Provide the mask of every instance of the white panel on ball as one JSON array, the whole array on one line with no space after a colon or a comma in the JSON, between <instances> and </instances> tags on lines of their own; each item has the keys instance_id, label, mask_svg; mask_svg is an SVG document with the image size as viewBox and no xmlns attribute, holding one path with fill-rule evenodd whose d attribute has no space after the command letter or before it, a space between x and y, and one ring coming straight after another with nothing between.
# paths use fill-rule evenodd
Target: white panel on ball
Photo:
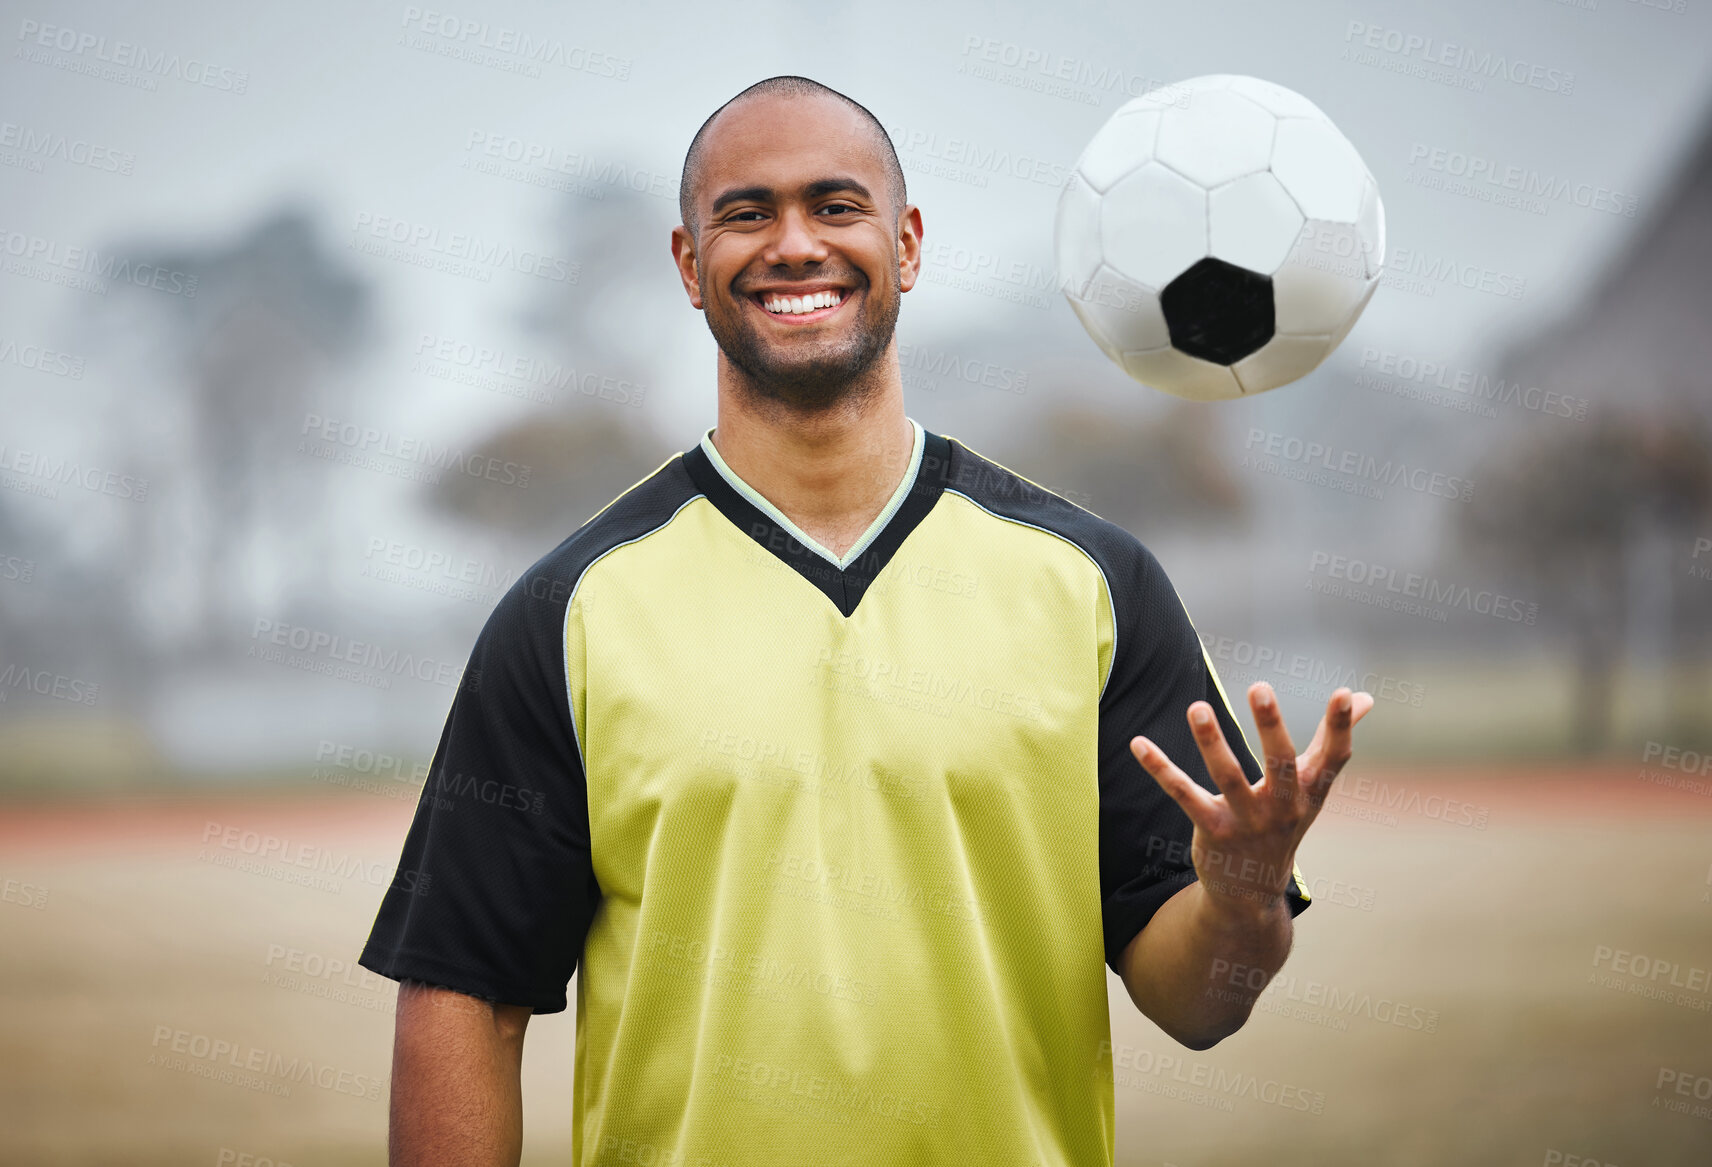
<instances>
[{"instance_id":1,"label":"white panel on ball","mask_svg":"<svg viewBox=\"0 0 1712 1167\"><path fill-rule=\"evenodd\" d=\"M1274 336L1265 346L1231 367L1245 394L1257 393L1297 380L1317 367L1335 347L1335 342L1328 336L1297 336L1280 334Z\"/></svg>"},{"instance_id":2,"label":"white panel on ball","mask_svg":"<svg viewBox=\"0 0 1712 1167\"><path fill-rule=\"evenodd\" d=\"M1169 346L1151 350L1121 354L1124 369L1133 379L1180 396L1200 400L1226 400L1241 396L1243 391L1230 368L1196 358Z\"/></svg>"},{"instance_id":3,"label":"white panel on ball","mask_svg":"<svg viewBox=\"0 0 1712 1167\"><path fill-rule=\"evenodd\" d=\"M1059 288L1073 294L1090 280L1103 260L1100 232L1100 196L1074 171L1060 197L1055 220L1054 247L1058 265Z\"/></svg>"},{"instance_id":4,"label":"white panel on ball","mask_svg":"<svg viewBox=\"0 0 1712 1167\"><path fill-rule=\"evenodd\" d=\"M1215 89L1195 92L1186 108L1171 108L1162 114L1154 157L1202 187L1209 188L1266 168L1272 155L1275 118L1255 104L1229 92Z\"/></svg>"},{"instance_id":5,"label":"white panel on ball","mask_svg":"<svg viewBox=\"0 0 1712 1167\"><path fill-rule=\"evenodd\" d=\"M1265 172L1247 176L1213 190L1209 197L1209 239L1211 256L1263 275L1270 275L1287 257L1305 221L1295 203L1272 174Z\"/></svg>"},{"instance_id":6,"label":"white panel on ball","mask_svg":"<svg viewBox=\"0 0 1712 1167\"><path fill-rule=\"evenodd\" d=\"M1103 194L1118 180L1152 158L1161 116L1160 112L1143 112L1117 113L1103 126L1085 148L1075 168L1093 189Z\"/></svg>"},{"instance_id":7,"label":"white panel on ball","mask_svg":"<svg viewBox=\"0 0 1712 1167\"><path fill-rule=\"evenodd\" d=\"M1117 182L1103 198L1101 212L1103 251L1107 264L1139 284L1158 289L1207 254L1206 192L1175 172L1151 161Z\"/></svg>"},{"instance_id":8,"label":"white panel on ball","mask_svg":"<svg viewBox=\"0 0 1712 1167\"><path fill-rule=\"evenodd\" d=\"M1156 293L1131 281L1108 267L1101 267L1084 288L1070 295L1071 305L1085 326L1097 339L1106 342L1101 346L1116 351L1153 348L1170 344L1169 330Z\"/></svg>"},{"instance_id":9,"label":"white panel on ball","mask_svg":"<svg viewBox=\"0 0 1712 1167\"><path fill-rule=\"evenodd\" d=\"M1379 281L1377 276L1367 282L1364 290L1344 321L1338 329L1333 332L1330 338L1330 345L1334 348L1342 342L1359 318L1378 285Z\"/></svg>"},{"instance_id":10,"label":"white panel on ball","mask_svg":"<svg viewBox=\"0 0 1712 1167\"><path fill-rule=\"evenodd\" d=\"M1332 335L1348 323L1369 290L1362 250L1364 244L1358 228L1352 223L1330 223L1308 220L1289 256L1273 276L1277 332L1301 335Z\"/></svg>"},{"instance_id":11,"label":"white panel on ball","mask_svg":"<svg viewBox=\"0 0 1712 1167\"><path fill-rule=\"evenodd\" d=\"M1330 122L1290 118L1279 122L1270 165L1308 219L1353 223L1359 215L1364 180L1370 176L1358 153Z\"/></svg>"},{"instance_id":12,"label":"white panel on ball","mask_svg":"<svg viewBox=\"0 0 1712 1167\"><path fill-rule=\"evenodd\" d=\"M1123 363L1122 354L1105 336L1102 330L1100 321L1090 313L1084 302L1073 296L1067 294L1066 298L1076 316L1088 334L1107 357L1121 367Z\"/></svg>"},{"instance_id":13,"label":"white panel on ball","mask_svg":"<svg viewBox=\"0 0 1712 1167\"><path fill-rule=\"evenodd\" d=\"M1376 183L1369 174L1364 188L1358 225L1367 250L1366 274L1370 277L1377 276L1383 265L1386 245L1384 211Z\"/></svg>"},{"instance_id":14,"label":"white panel on ball","mask_svg":"<svg viewBox=\"0 0 1712 1167\"><path fill-rule=\"evenodd\" d=\"M1279 118L1292 117L1316 119L1324 119L1325 115L1316 105L1301 95L1276 84L1248 76L1238 76L1229 85L1230 90L1254 101Z\"/></svg>"}]
</instances>

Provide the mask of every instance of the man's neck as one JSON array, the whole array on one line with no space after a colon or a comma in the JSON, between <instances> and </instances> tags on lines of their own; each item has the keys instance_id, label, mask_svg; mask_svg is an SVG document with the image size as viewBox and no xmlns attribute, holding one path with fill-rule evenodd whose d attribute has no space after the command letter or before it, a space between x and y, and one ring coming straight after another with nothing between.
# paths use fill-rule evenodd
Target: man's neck
<instances>
[{"instance_id":1,"label":"man's neck","mask_svg":"<svg viewBox=\"0 0 1712 1167\"><path fill-rule=\"evenodd\" d=\"M861 402L808 416L771 402L752 403L754 399L721 385L713 444L730 470L830 552L842 557L887 505L908 470L914 448L914 428L905 415L900 384L894 382Z\"/></svg>"}]
</instances>

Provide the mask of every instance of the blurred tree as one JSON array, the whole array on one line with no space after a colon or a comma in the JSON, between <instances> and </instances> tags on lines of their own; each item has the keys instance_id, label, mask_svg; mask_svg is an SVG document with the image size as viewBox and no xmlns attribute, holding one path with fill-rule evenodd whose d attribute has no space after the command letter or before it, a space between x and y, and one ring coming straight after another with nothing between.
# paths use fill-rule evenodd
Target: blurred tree
<instances>
[{"instance_id":1,"label":"blurred tree","mask_svg":"<svg viewBox=\"0 0 1712 1167\"><path fill-rule=\"evenodd\" d=\"M687 331L704 327L697 315L688 308L668 247L671 229L678 221L675 199L668 203L615 183L603 188L599 200L567 194L557 202L554 221L555 253L572 259L579 264L576 279L544 283L519 316L522 327L575 364L610 375L643 378L658 367L660 350Z\"/></svg>"},{"instance_id":2,"label":"blurred tree","mask_svg":"<svg viewBox=\"0 0 1712 1167\"><path fill-rule=\"evenodd\" d=\"M1541 610L1561 614L1573 639L1577 674L1570 736L1581 753L1595 752L1609 742L1615 699L1615 679L1623 654L1633 540L1647 524L1657 524L1673 542L1686 541L1712 517L1712 433L1701 414L1690 410L1628 415L1607 409L1580 426L1540 428L1500 451L1475 477L1481 488L1462 513L1459 534L1466 548L1524 577L1540 598Z\"/></svg>"},{"instance_id":3,"label":"blurred tree","mask_svg":"<svg viewBox=\"0 0 1712 1167\"><path fill-rule=\"evenodd\" d=\"M538 557L593 516L600 509L660 465L673 451L622 419L612 404L578 404L527 418L499 430L472 448L477 455L530 467L528 486L520 491L465 474L445 474L430 496L433 508L448 516L508 533L519 542L521 553Z\"/></svg>"},{"instance_id":4,"label":"blurred tree","mask_svg":"<svg viewBox=\"0 0 1712 1167\"><path fill-rule=\"evenodd\" d=\"M615 183L602 188L600 199L566 194L556 207L554 252L577 261L576 279L544 283L520 313L519 323L541 348L577 379L556 388L556 401L472 444L478 454L531 467L528 488L521 491L464 475L445 475L429 496L433 508L452 517L509 532L525 555L540 555L698 436L687 433L679 443L665 439L648 395L640 408L590 392L603 379L647 387L658 385L667 368L662 355L686 330L703 327L696 314L683 308L681 288L666 247L677 207Z\"/></svg>"},{"instance_id":5,"label":"blurred tree","mask_svg":"<svg viewBox=\"0 0 1712 1167\"><path fill-rule=\"evenodd\" d=\"M261 605L284 603L281 593L315 578L315 565L325 559L315 519L326 511L327 476L294 452L298 438L337 367L350 361L371 336L372 294L364 280L321 243L310 211L289 205L267 215L237 238L196 245L121 244L118 251L196 279L194 295L163 295L124 284L138 328L158 330L163 389L156 399L118 424L132 427L128 439L147 448L153 464L152 530L133 524L143 579L173 581L174 599L151 612L175 654L215 651L245 632Z\"/></svg>"}]
</instances>

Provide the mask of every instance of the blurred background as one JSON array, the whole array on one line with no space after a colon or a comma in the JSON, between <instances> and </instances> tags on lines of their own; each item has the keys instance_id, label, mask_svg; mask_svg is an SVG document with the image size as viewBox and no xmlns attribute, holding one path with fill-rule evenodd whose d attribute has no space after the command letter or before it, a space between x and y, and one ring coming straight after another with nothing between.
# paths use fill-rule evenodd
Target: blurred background
<instances>
[{"instance_id":1,"label":"blurred background","mask_svg":"<svg viewBox=\"0 0 1712 1167\"><path fill-rule=\"evenodd\" d=\"M925 225L925 269L897 327L908 413L1136 533L1165 563L1231 693L1271 679L1302 741L1338 683L1381 698L1299 859L1315 895L1290 962L1241 1033L1203 1054L1174 1047L1111 981L1120 1164L1700 1164L1712 1162L1712 9L1704 0L1351 3L746 5L493 3L454 9L312 1L291 5L0 3L0 550L0 1160L8 1164L346 1164L383 1162L394 985L356 966L466 657L492 605L524 568L714 422L714 344L668 256L683 151L706 115L754 80L798 72L863 102L890 130ZM1345 344L1305 380L1248 401L1191 405L1131 382L1097 350L1053 286L1052 211L1081 146L1120 104L1160 84L1213 72L1253 74L1298 90L1325 110L1363 154L1386 204L1387 276ZM572 1013L535 1020L525 1056L527 1163L569 1162ZM1336 474L1259 458L1295 441L1472 482L1465 499L1389 487L1370 498Z\"/></svg>"}]
</instances>

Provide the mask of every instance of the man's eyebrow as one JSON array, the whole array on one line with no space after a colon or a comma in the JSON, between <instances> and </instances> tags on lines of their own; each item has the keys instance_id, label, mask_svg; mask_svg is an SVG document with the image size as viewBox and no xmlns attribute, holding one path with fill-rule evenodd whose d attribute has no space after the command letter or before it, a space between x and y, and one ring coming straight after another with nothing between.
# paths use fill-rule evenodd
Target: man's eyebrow
<instances>
[{"instance_id":1,"label":"man's eyebrow","mask_svg":"<svg viewBox=\"0 0 1712 1167\"><path fill-rule=\"evenodd\" d=\"M806 185L803 189L805 196L812 199L839 192L850 192L872 202L872 195L866 186L854 178L847 176L836 176L815 181ZM727 189L714 200L711 210L714 215L731 204L746 201L770 202L776 198L777 192L772 188L764 185Z\"/></svg>"}]
</instances>

